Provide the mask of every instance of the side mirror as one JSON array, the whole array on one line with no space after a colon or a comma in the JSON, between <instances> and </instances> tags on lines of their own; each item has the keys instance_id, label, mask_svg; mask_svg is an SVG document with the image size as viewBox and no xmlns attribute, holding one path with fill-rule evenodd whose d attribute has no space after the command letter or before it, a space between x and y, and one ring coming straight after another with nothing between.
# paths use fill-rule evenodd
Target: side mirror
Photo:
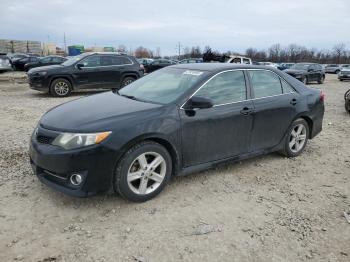
<instances>
[{"instance_id":1,"label":"side mirror","mask_svg":"<svg viewBox=\"0 0 350 262\"><path fill-rule=\"evenodd\" d=\"M83 69L84 65L84 64L79 63L78 65L77 63L77 67L80 71L82 67Z\"/></svg>"},{"instance_id":2,"label":"side mirror","mask_svg":"<svg viewBox=\"0 0 350 262\"><path fill-rule=\"evenodd\" d=\"M308 72L313 72L315 70L313 69L308 69Z\"/></svg>"},{"instance_id":3,"label":"side mirror","mask_svg":"<svg viewBox=\"0 0 350 262\"><path fill-rule=\"evenodd\" d=\"M188 100L184 108L187 109L204 109L213 107L213 102L211 99L198 96L194 96Z\"/></svg>"}]
</instances>

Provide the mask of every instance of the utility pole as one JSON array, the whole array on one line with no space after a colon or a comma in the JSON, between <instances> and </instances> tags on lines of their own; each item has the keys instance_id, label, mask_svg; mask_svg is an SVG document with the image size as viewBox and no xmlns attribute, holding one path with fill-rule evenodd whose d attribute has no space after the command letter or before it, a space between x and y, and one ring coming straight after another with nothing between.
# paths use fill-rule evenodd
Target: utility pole
<instances>
[{"instance_id":1,"label":"utility pole","mask_svg":"<svg viewBox=\"0 0 350 262\"><path fill-rule=\"evenodd\" d=\"M64 53L66 57L67 55L67 51L66 38L65 31L64 34Z\"/></svg>"},{"instance_id":2,"label":"utility pole","mask_svg":"<svg viewBox=\"0 0 350 262\"><path fill-rule=\"evenodd\" d=\"M181 50L181 44L182 43L178 42L178 60L180 60Z\"/></svg>"}]
</instances>

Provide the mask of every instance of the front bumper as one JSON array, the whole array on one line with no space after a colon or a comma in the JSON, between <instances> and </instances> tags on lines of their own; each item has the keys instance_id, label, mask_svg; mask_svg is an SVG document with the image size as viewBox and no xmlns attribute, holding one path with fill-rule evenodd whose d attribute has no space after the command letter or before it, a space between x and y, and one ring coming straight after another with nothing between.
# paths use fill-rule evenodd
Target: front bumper
<instances>
[{"instance_id":1,"label":"front bumper","mask_svg":"<svg viewBox=\"0 0 350 262\"><path fill-rule=\"evenodd\" d=\"M29 153L30 157L30 162L34 172L41 182L56 190L72 196L83 197L94 195L100 192L105 192L111 189L114 170L117 158L117 153L102 144L71 150L66 150L60 147L51 145L48 141L58 135L58 132L39 127L37 134L32 134ZM73 185L70 181L71 174L80 174L83 178L82 183L78 186ZM38 139L39 136L48 138L46 139Z\"/></svg>"},{"instance_id":2,"label":"front bumper","mask_svg":"<svg viewBox=\"0 0 350 262\"><path fill-rule=\"evenodd\" d=\"M298 74L300 75L290 74L289 75L295 78L300 81L302 81L303 80L305 76L303 75Z\"/></svg>"},{"instance_id":3,"label":"front bumper","mask_svg":"<svg viewBox=\"0 0 350 262\"><path fill-rule=\"evenodd\" d=\"M30 88L36 90L44 92L48 92L49 90L49 83L48 79L42 76L34 75L28 75L28 81Z\"/></svg>"},{"instance_id":4,"label":"front bumper","mask_svg":"<svg viewBox=\"0 0 350 262\"><path fill-rule=\"evenodd\" d=\"M343 80L345 80L350 79L350 74L348 75L338 75L338 79Z\"/></svg>"}]
</instances>

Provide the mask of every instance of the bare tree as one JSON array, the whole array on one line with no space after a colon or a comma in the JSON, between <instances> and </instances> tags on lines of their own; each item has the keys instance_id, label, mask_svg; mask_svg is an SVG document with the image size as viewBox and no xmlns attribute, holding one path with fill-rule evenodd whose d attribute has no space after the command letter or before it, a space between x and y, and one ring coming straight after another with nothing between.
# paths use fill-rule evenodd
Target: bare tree
<instances>
[{"instance_id":1,"label":"bare tree","mask_svg":"<svg viewBox=\"0 0 350 262\"><path fill-rule=\"evenodd\" d=\"M333 48L333 50L337 60L338 65L339 64L341 63L341 59L344 54L345 56L346 51L345 50L345 45L344 43L340 43L336 45Z\"/></svg>"},{"instance_id":2,"label":"bare tree","mask_svg":"<svg viewBox=\"0 0 350 262\"><path fill-rule=\"evenodd\" d=\"M160 47L157 47L156 50L155 54L155 58L161 58L161 51Z\"/></svg>"},{"instance_id":3,"label":"bare tree","mask_svg":"<svg viewBox=\"0 0 350 262\"><path fill-rule=\"evenodd\" d=\"M141 46L137 48L136 48L134 53L135 55L135 57L140 58L150 58L151 56L151 54L150 50Z\"/></svg>"}]
</instances>

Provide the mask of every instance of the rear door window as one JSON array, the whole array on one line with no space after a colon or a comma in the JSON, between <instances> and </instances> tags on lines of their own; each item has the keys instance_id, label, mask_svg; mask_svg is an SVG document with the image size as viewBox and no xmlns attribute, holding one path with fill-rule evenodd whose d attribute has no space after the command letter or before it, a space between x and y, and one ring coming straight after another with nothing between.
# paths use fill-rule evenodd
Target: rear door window
<instances>
[{"instance_id":1,"label":"rear door window","mask_svg":"<svg viewBox=\"0 0 350 262\"><path fill-rule=\"evenodd\" d=\"M131 60L129 58L120 56L101 56L101 66L108 66L125 65L132 64Z\"/></svg>"},{"instance_id":2,"label":"rear door window","mask_svg":"<svg viewBox=\"0 0 350 262\"><path fill-rule=\"evenodd\" d=\"M233 59L232 59L231 63L241 64L241 58L235 58Z\"/></svg>"},{"instance_id":3,"label":"rear door window","mask_svg":"<svg viewBox=\"0 0 350 262\"><path fill-rule=\"evenodd\" d=\"M282 94L282 88L281 83L279 78L276 74L269 71L261 70L248 70L249 73L252 85L255 98L260 98L278 95Z\"/></svg>"},{"instance_id":4,"label":"rear door window","mask_svg":"<svg viewBox=\"0 0 350 262\"><path fill-rule=\"evenodd\" d=\"M250 60L245 58L243 58L243 64L250 64Z\"/></svg>"},{"instance_id":5,"label":"rear door window","mask_svg":"<svg viewBox=\"0 0 350 262\"><path fill-rule=\"evenodd\" d=\"M60 63L64 60L60 57L52 57L52 62L56 63Z\"/></svg>"},{"instance_id":6,"label":"rear door window","mask_svg":"<svg viewBox=\"0 0 350 262\"><path fill-rule=\"evenodd\" d=\"M42 59L41 58L41 63L46 64L51 62L51 57L46 57Z\"/></svg>"}]
</instances>

